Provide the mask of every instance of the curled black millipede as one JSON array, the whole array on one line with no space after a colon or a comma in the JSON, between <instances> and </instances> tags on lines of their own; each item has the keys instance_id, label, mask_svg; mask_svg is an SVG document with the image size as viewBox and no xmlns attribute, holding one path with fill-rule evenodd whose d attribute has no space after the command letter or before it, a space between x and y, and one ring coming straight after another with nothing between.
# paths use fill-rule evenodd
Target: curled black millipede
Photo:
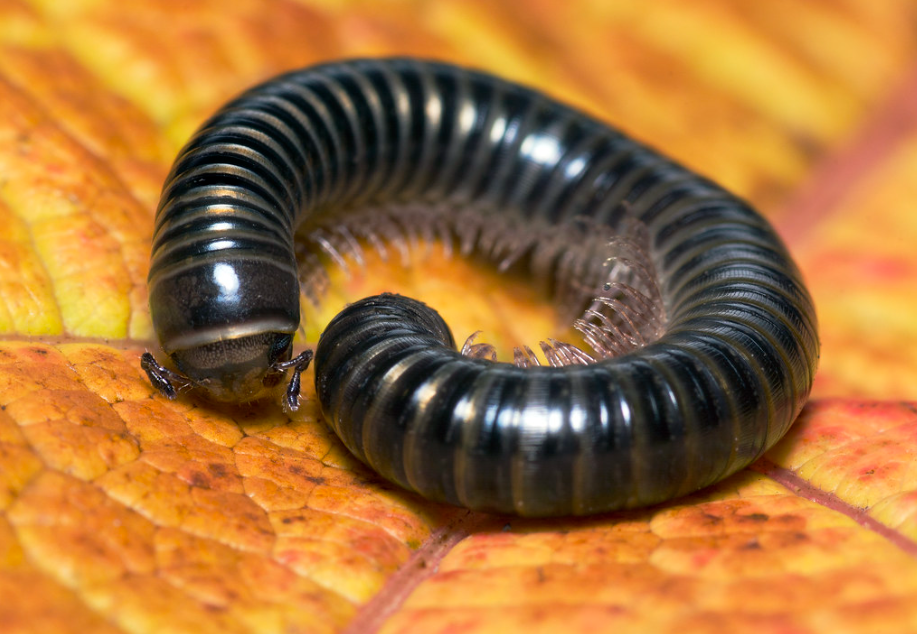
<instances>
[{"instance_id":1,"label":"curled black millipede","mask_svg":"<svg viewBox=\"0 0 917 634\"><path fill-rule=\"evenodd\" d=\"M399 208L430 208L429 227L449 221L457 241L487 247L506 266L522 269L566 302L574 295L585 307L579 326L598 357L554 341L544 348L558 367L524 367L489 361L476 345L456 352L449 330L438 314L415 300L388 294L349 305L323 332L315 354L316 389L325 418L352 453L387 479L431 499L478 509L532 516L583 514L654 504L703 488L747 466L780 438L798 415L811 389L819 350L813 304L788 253L769 224L743 201L619 132L537 92L476 71L411 59L380 59L325 64L276 77L231 101L200 129L179 155L165 184L156 222L149 282L152 319L162 347L176 369L166 369L147 353L142 362L154 385L168 397L191 385L217 400L246 402L260 397L290 374L284 397L289 409L298 406L300 374L311 360L311 351L291 359L293 335L300 326L301 285L297 233L305 225L350 227L337 235L385 236L381 223L360 210L383 208L382 217L397 220ZM520 365L534 365L527 351Z\"/></svg>"}]
</instances>

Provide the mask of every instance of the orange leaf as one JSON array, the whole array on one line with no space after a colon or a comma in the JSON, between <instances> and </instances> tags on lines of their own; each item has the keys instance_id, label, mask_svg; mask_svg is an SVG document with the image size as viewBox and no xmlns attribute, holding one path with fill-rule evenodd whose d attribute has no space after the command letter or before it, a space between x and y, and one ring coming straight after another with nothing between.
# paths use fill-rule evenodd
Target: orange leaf
<instances>
[{"instance_id":1,"label":"orange leaf","mask_svg":"<svg viewBox=\"0 0 917 634\"><path fill-rule=\"evenodd\" d=\"M77 2L0 1L0 477L0 632L597 632L917 632L917 413L907 399L917 399L917 305L912 288L917 268L917 224L911 211L917 150L917 89L912 81L916 44L913 3L679 2L654 3L450 0L363 3L308 0ZM815 397L787 437L752 468L708 490L658 507L585 519L526 522L437 506L387 484L351 457L322 422L311 386L292 421L276 407L218 407L186 397L170 403L154 393L138 363L153 338L147 305L146 277L157 193L175 153L199 123L228 97L272 74L323 59L380 54L418 55L478 66L539 87L617 125L749 198L782 229L817 299L824 352ZM440 309L459 340L479 329L502 350L565 326L526 285L446 256L437 248L411 253L411 268L374 261L365 270L335 271L329 299L306 317L306 346L343 303L385 288L411 294Z\"/></svg>"}]
</instances>

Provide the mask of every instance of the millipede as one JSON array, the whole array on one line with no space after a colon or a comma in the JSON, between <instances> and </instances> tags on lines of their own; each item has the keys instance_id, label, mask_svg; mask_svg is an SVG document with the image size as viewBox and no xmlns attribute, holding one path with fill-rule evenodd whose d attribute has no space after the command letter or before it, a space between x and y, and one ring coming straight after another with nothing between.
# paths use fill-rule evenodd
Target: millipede
<instances>
[{"instance_id":1,"label":"millipede","mask_svg":"<svg viewBox=\"0 0 917 634\"><path fill-rule=\"evenodd\" d=\"M516 348L513 363L495 361L493 347L470 340L458 351L444 319L422 302L389 293L348 305L323 331L314 353L316 391L324 418L352 453L386 479L431 500L487 511L528 516L582 515L655 504L707 487L750 464L785 434L810 394L819 351L814 306L789 253L767 221L741 199L600 121L529 88L481 72L438 62L396 58L332 62L281 75L241 94L208 120L181 151L166 180L156 218L149 279L151 316L167 365L145 352L141 362L155 388L171 399L188 388L216 401L246 403L277 393L288 411L300 406L300 376L314 358L311 350L292 356L304 298L320 298L325 272L317 252L337 256L433 236L464 253L481 253L501 269L525 275L552 296L560 313L573 315L585 346L549 340L540 343L545 363L527 346Z\"/></svg>"}]
</instances>

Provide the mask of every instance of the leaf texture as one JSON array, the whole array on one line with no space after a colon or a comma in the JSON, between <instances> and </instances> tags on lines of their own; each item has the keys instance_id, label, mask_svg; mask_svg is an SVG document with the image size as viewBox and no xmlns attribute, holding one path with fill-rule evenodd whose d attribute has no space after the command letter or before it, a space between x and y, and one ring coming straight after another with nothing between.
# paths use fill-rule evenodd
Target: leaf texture
<instances>
[{"instance_id":1,"label":"leaf texture","mask_svg":"<svg viewBox=\"0 0 917 634\"><path fill-rule=\"evenodd\" d=\"M917 2L685 2L405 1L243 0L239 2L0 0L0 597L0 632L530 632L917 632L917 327L914 170L917 163ZM303 409L290 420L276 407L216 407L188 397L170 403L154 393L139 366L139 354L154 345L147 304L146 277L157 194L173 157L194 129L227 98L278 72L326 59L383 54L417 55L477 66L532 85L601 117L747 197L775 222L795 255L818 305L823 353L813 399L786 438L750 469L691 497L654 508L576 520L522 521L434 505L385 483L351 457L325 426L309 386ZM408 253L408 268L371 253L369 266L333 271L329 298L306 316L304 345L313 345L324 324L344 303L380 290L396 290L425 300L443 313L459 340L479 329L502 350L564 326L528 286L421 245Z\"/></svg>"}]
</instances>

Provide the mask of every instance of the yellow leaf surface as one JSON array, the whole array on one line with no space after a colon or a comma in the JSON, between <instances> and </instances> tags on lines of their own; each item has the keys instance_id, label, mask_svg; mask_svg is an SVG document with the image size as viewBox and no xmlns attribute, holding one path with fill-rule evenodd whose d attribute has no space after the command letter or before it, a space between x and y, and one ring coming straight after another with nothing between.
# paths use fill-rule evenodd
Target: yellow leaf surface
<instances>
[{"instance_id":1,"label":"yellow leaf surface","mask_svg":"<svg viewBox=\"0 0 917 634\"><path fill-rule=\"evenodd\" d=\"M917 411L909 401L917 399L917 228L912 211L917 163L917 2L656 1L430 0L245 0L238 2L0 0L0 598L0 632L680 632L917 632ZM540 88L621 127L752 200L784 232L817 301L824 352L812 402L788 435L751 469L694 496L654 508L591 518L530 521L469 513L427 502L387 484L350 456L321 420L308 372L304 406L291 420L276 407L217 407L188 397L170 403L154 392L139 366L139 355L153 343L145 283L158 189L176 152L206 115L243 88L281 71L326 59L381 54L419 55L473 65ZM319 309L307 314L305 345L313 345L325 323L344 303L381 290L398 290L441 309L459 341L478 329L502 351L564 327L522 280L507 280L433 248L410 253L408 268L373 260L364 270L332 271L332 291Z\"/></svg>"}]
</instances>

